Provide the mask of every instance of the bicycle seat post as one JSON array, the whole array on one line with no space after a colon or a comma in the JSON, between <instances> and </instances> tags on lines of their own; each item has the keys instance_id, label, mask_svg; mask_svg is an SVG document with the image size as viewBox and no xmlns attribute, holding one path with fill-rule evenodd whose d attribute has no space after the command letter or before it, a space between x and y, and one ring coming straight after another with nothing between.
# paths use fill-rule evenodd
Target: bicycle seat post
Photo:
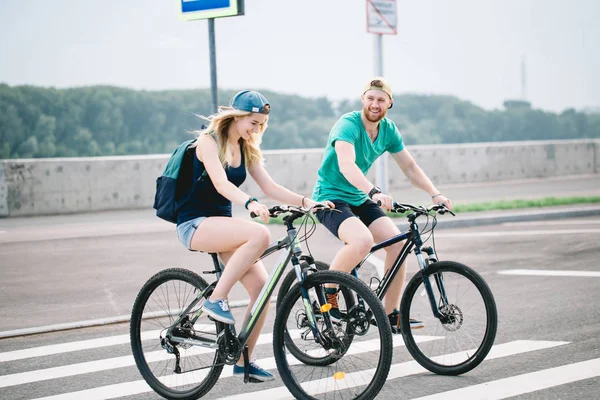
<instances>
[{"instance_id":1,"label":"bicycle seat post","mask_svg":"<svg viewBox=\"0 0 600 400\"><path fill-rule=\"evenodd\" d=\"M217 280L220 279L224 266L223 266L218 258L218 254L216 253L210 253L211 256L213 261L214 269L213 271L205 271L202 273L207 274L216 274Z\"/></svg>"}]
</instances>

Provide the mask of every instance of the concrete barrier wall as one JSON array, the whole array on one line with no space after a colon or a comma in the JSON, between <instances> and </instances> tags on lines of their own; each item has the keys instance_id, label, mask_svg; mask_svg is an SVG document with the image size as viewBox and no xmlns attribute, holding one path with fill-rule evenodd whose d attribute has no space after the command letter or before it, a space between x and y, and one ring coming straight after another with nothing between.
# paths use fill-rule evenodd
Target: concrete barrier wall
<instances>
[{"instance_id":1,"label":"concrete barrier wall","mask_svg":"<svg viewBox=\"0 0 600 400\"><path fill-rule=\"evenodd\" d=\"M27 216L152 207L156 179L161 174L169 156L164 155L81 158L20 159L0 161L0 216ZM412 146L409 149L419 164L436 185L466 183L600 173L600 140L483 143L456 145ZM264 152L267 169L275 181L299 193L310 195L323 155L323 149L299 149ZM396 190L411 185L389 155L387 162L390 190ZM241 189L261 198L261 192L252 180L248 179ZM369 173L369 178L375 181L374 167Z\"/></svg>"}]
</instances>

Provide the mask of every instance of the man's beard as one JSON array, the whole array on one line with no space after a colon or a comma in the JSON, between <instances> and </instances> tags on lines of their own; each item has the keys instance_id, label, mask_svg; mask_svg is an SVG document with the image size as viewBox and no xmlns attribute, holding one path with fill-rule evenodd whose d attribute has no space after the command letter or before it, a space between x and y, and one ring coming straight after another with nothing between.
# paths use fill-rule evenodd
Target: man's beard
<instances>
[{"instance_id":1,"label":"man's beard","mask_svg":"<svg viewBox=\"0 0 600 400\"><path fill-rule=\"evenodd\" d=\"M370 116L371 112L368 107L364 107L363 110L363 115L364 113L366 119L371 122L373 123L377 123L378 122L385 117L387 113L387 109L383 109L378 113L377 117L374 118Z\"/></svg>"}]
</instances>

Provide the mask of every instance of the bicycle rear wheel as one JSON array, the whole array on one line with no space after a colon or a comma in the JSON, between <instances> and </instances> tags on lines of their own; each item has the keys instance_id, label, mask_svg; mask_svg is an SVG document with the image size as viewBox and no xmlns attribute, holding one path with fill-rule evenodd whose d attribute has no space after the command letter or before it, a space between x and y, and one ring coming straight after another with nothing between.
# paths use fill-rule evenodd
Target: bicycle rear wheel
<instances>
[{"instance_id":1,"label":"bicycle rear wheel","mask_svg":"<svg viewBox=\"0 0 600 400\"><path fill-rule=\"evenodd\" d=\"M294 285L284 297L275 318L273 348L278 371L285 384L296 399L321 399L325 398L348 399L374 399L384 385L390 368L393 349L393 343L390 326L382 304L366 284L349 274L335 271L315 272L308 276L304 284L310 298L308 306L314 310L319 334L325 339L324 343L316 341L313 332L310 328L304 300L302 296L300 284ZM343 319L328 326L317 293L323 293L325 287L333 285L343 288L349 295L344 294L340 291L339 304ZM325 365L306 365L292 353L292 348L294 352L301 351L308 357L329 360ZM370 324L373 319L377 322L377 326Z\"/></svg>"},{"instance_id":2,"label":"bicycle rear wheel","mask_svg":"<svg viewBox=\"0 0 600 400\"><path fill-rule=\"evenodd\" d=\"M134 303L130 325L130 335L132 350L139 371L148 384L160 395L168 399L196 399L204 395L213 387L221 373L223 365L219 363L219 354L216 348L217 335L223 329L223 325L210 320L204 313L196 320L195 315L204 302L203 298L183 316L185 310L209 284L192 271L174 268L161 271L149 279L139 293ZM214 349L192 345L200 342L207 344L215 344ZM188 339L188 343L177 342L179 336ZM171 337L169 330L173 333Z\"/></svg>"},{"instance_id":3,"label":"bicycle rear wheel","mask_svg":"<svg viewBox=\"0 0 600 400\"><path fill-rule=\"evenodd\" d=\"M435 317L423 281L423 271L417 273L408 284L402 298L400 310L402 332L407 349L418 363L433 373L445 375L458 375L470 371L483 361L493 345L497 329L497 311L493 294L482 277L466 265L449 261L441 261L429 265L425 271L425 279L429 280L433 291L435 306L441 315L439 319ZM424 328L411 331L409 317L423 321Z\"/></svg>"}]
</instances>

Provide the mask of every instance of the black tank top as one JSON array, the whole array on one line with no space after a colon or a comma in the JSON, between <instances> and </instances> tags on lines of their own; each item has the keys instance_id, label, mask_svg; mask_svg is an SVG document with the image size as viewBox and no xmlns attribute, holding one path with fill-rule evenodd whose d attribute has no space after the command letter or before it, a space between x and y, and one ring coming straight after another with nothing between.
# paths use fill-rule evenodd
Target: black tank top
<instances>
[{"instance_id":1,"label":"black tank top","mask_svg":"<svg viewBox=\"0 0 600 400\"><path fill-rule=\"evenodd\" d=\"M208 175L202 176L205 169L203 164L197 157L194 150L194 167L192 191L188 199L184 204L180 206L177 223L179 224L198 217L224 216L228 217L232 217L232 205L230 200L218 193ZM241 159L241 163L239 167L226 167L225 170L228 180L238 187L245 181L246 177L245 159L242 147L240 145Z\"/></svg>"}]
</instances>

